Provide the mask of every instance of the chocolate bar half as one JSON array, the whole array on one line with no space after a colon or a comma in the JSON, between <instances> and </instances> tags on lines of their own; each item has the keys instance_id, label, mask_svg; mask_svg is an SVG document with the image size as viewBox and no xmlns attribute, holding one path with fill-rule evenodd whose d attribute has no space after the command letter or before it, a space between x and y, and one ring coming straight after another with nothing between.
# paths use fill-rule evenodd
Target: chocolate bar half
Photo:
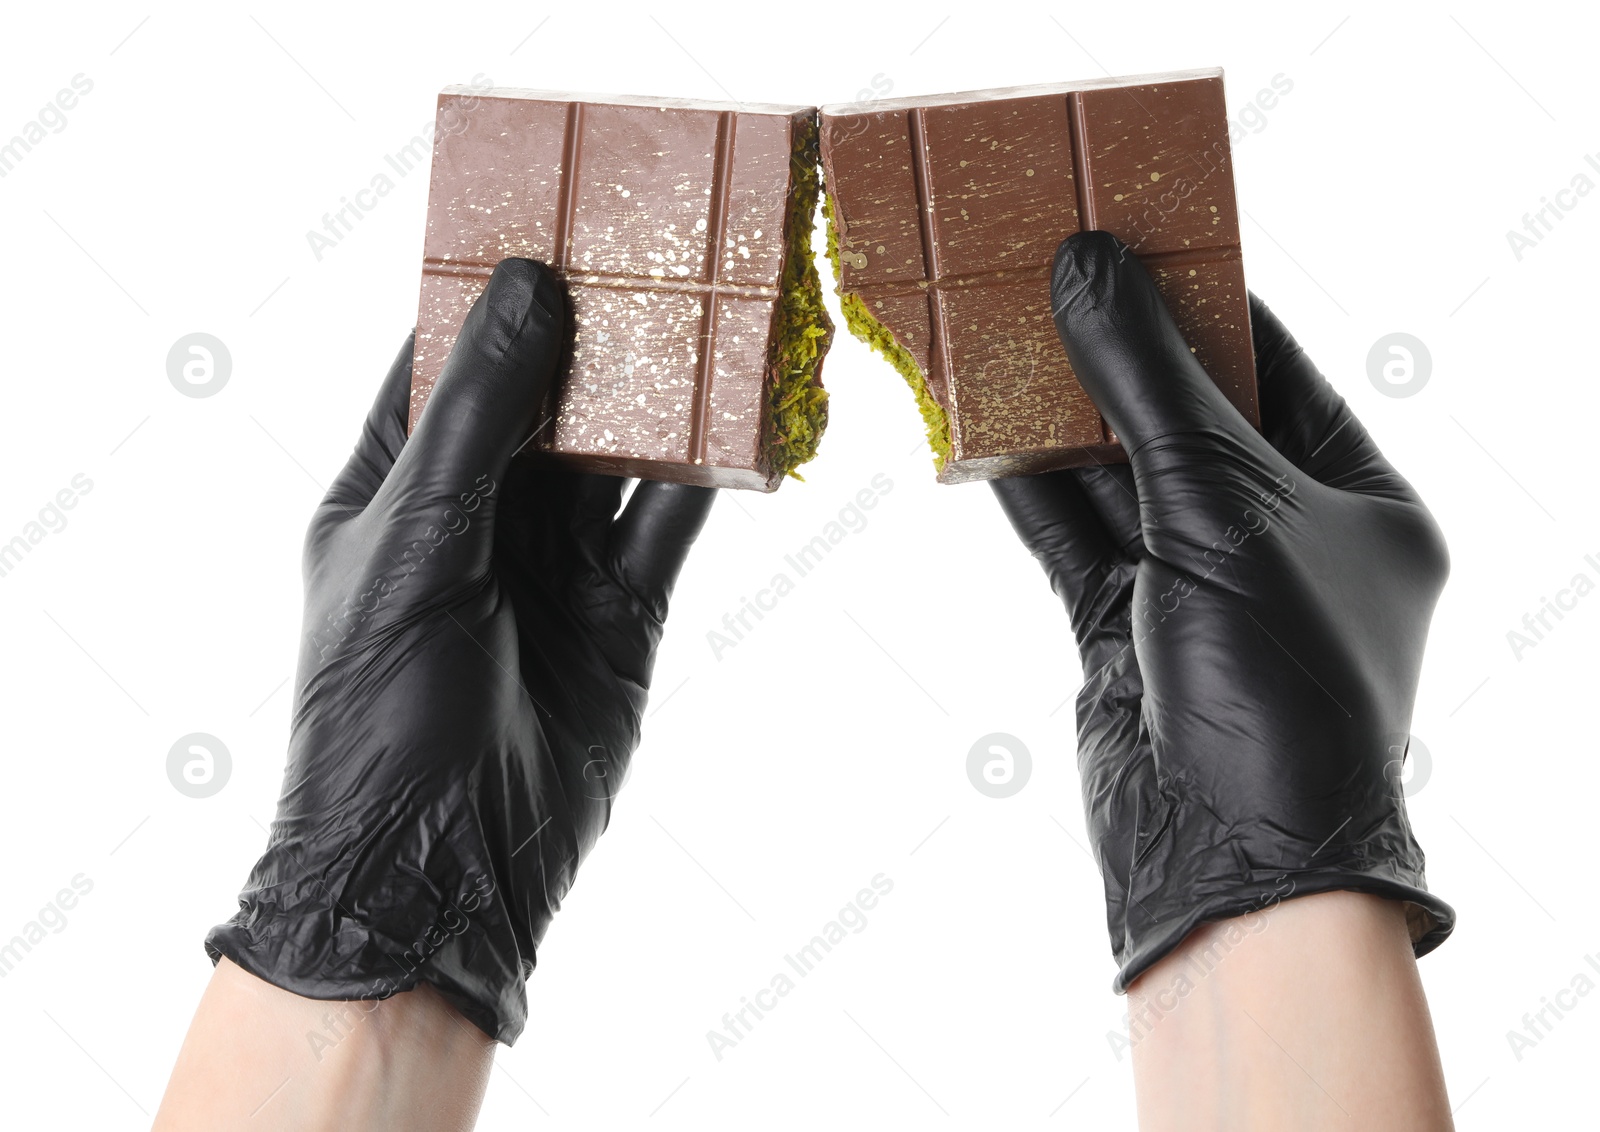
<instances>
[{"instance_id":1,"label":"chocolate bar half","mask_svg":"<svg viewBox=\"0 0 1600 1132\"><path fill-rule=\"evenodd\" d=\"M942 483L956 483L1127 458L1072 373L1053 324L1049 290L1050 267L1059 242L1078 230L1109 230L1130 246L1150 272L1186 339L1212 378L1247 419L1258 425L1255 372L1222 80L1220 69L884 101L821 109L821 142L829 245L843 310L851 331L885 355L914 388Z\"/></svg>"},{"instance_id":2,"label":"chocolate bar half","mask_svg":"<svg viewBox=\"0 0 1600 1132\"><path fill-rule=\"evenodd\" d=\"M500 259L525 256L549 264L565 279L570 300L570 342L557 380L528 451L599 473L769 491L814 454L827 417L819 370L832 335L810 246L818 188L818 141L814 108L452 87L439 97L413 371L411 423L414 427L469 309Z\"/></svg>"}]
</instances>

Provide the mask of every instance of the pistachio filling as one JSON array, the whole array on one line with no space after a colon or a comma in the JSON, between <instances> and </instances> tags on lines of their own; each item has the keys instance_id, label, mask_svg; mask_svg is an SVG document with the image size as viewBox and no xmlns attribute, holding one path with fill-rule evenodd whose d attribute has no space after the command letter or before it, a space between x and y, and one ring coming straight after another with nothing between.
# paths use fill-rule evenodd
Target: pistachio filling
<instances>
[{"instance_id":1,"label":"pistachio filling","mask_svg":"<svg viewBox=\"0 0 1600 1132\"><path fill-rule=\"evenodd\" d=\"M776 473L802 479L794 469L814 458L827 421L827 395L817 376L834 330L823 302L821 281L810 248L820 187L818 129L813 121L797 131L791 157L793 177L786 214L786 260L780 283L779 331L771 362L774 377L770 392L770 427L763 447L770 466Z\"/></svg>"}]
</instances>

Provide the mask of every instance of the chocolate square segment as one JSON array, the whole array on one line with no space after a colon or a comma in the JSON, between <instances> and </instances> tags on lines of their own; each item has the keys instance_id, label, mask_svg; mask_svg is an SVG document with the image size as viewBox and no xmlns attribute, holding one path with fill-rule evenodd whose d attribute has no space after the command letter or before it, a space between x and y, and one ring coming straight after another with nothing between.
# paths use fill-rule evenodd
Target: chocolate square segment
<instances>
[{"instance_id":1,"label":"chocolate square segment","mask_svg":"<svg viewBox=\"0 0 1600 1132\"><path fill-rule=\"evenodd\" d=\"M751 115L735 117L720 254L719 279L726 284L778 287L783 263L783 245L780 238L785 226L785 199L772 192L772 185L788 183L792 143L790 123L784 119Z\"/></svg>"},{"instance_id":2,"label":"chocolate square segment","mask_svg":"<svg viewBox=\"0 0 1600 1132\"><path fill-rule=\"evenodd\" d=\"M1032 268L1049 261L1061 239L1078 229L1078 216L1066 98L1056 95L922 109L918 112L928 173L929 219L937 273L940 278L955 278L1016 268Z\"/></svg>"},{"instance_id":3,"label":"chocolate square segment","mask_svg":"<svg viewBox=\"0 0 1600 1132\"><path fill-rule=\"evenodd\" d=\"M1240 239L1221 77L1183 82L1158 83L1087 90L1073 95L1088 192L1086 204L1092 228L1114 232L1140 256L1196 249L1238 249Z\"/></svg>"},{"instance_id":4,"label":"chocolate square segment","mask_svg":"<svg viewBox=\"0 0 1600 1132\"><path fill-rule=\"evenodd\" d=\"M838 288L853 332L881 349L918 391L925 412L947 427L929 427L941 482L962 482L1125 458L1069 366L1051 319L1048 275L1060 241L1079 230L1107 229L1130 245L1150 271L1187 340L1220 388L1253 425L1258 422L1255 375L1220 70L908 99L822 110L822 155L837 257Z\"/></svg>"},{"instance_id":5,"label":"chocolate square segment","mask_svg":"<svg viewBox=\"0 0 1600 1132\"><path fill-rule=\"evenodd\" d=\"M499 260L515 256L539 259L564 278L570 302L570 346L529 452L596 472L772 491L788 468L775 404L782 350L796 328L781 306L787 290L817 286L810 262L791 262L792 235L810 243L804 172L815 164L814 110L802 107L730 106L695 102L450 88L439 99L413 375L411 425L415 426L465 317ZM807 422L820 432L820 391ZM818 301L813 323L830 332Z\"/></svg>"},{"instance_id":6,"label":"chocolate square segment","mask_svg":"<svg viewBox=\"0 0 1600 1132\"><path fill-rule=\"evenodd\" d=\"M851 220L849 246L840 245L840 258L852 278L865 285L899 282L918 283L929 278L924 256L917 160L914 155L909 116L905 113L868 113L840 115L822 125L823 149L850 169L853 201L860 203Z\"/></svg>"},{"instance_id":7,"label":"chocolate square segment","mask_svg":"<svg viewBox=\"0 0 1600 1132\"><path fill-rule=\"evenodd\" d=\"M570 244L565 265L571 272L636 279L707 282L712 202L708 188L718 176L719 127L725 125L721 115L692 110L646 107L578 104L580 125L571 194L573 199Z\"/></svg>"},{"instance_id":8,"label":"chocolate square segment","mask_svg":"<svg viewBox=\"0 0 1600 1132\"><path fill-rule=\"evenodd\" d=\"M953 288L941 294L940 305L947 331L951 403L961 405L962 412L952 418L953 441L963 453L998 453L1003 471L1005 454L1101 445L1104 441L1100 416L1077 382L1055 335L1047 281L1031 278L1021 281ZM994 456L968 455L967 464Z\"/></svg>"}]
</instances>

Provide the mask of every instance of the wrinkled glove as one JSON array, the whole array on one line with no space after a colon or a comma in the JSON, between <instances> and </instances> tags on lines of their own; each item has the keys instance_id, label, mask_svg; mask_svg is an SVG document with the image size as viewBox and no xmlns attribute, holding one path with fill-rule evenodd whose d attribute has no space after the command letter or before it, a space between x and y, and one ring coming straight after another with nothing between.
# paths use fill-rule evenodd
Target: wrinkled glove
<instances>
[{"instance_id":1,"label":"wrinkled glove","mask_svg":"<svg viewBox=\"0 0 1600 1132\"><path fill-rule=\"evenodd\" d=\"M994 481L998 501L1069 611L1086 678L1077 701L1080 773L1088 828L1104 881L1119 992L1200 924L1255 912L1288 897L1344 888L1405 901L1417 955L1436 947L1453 928L1454 911L1426 891L1423 854L1410 828L1399 781L1429 621L1448 572L1447 548L1428 510L1265 304L1250 299L1264 432L1257 433L1217 390L1179 333L1145 270L1115 236L1088 231L1063 242L1053 268L1052 297L1058 331L1081 382L1128 451L1131 464Z\"/></svg>"},{"instance_id":2,"label":"wrinkled glove","mask_svg":"<svg viewBox=\"0 0 1600 1132\"><path fill-rule=\"evenodd\" d=\"M205 946L268 982L310 998L372 999L430 982L488 1035L512 1043L526 1022L525 986L538 946L580 863L608 823L613 796L637 744L653 662L674 581L715 497L710 489L642 482L619 515L623 479L568 471L513 455L546 423L535 419L557 367L566 313L562 291L542 264L515 259L502 262L473 308L413 436L406 436L413 347L408 340L384 383L353 456L312 518L304 553L305 613L287 769L269 844L241 893L239 913L209 934Z\"/></svg>"}]
</instances>

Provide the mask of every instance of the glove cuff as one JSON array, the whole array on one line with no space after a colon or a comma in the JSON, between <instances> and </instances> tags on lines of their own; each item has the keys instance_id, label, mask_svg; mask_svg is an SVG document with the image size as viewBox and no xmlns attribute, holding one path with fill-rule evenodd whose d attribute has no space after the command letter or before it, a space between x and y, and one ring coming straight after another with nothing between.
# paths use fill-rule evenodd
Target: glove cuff
<instances>
[{"instance_id":1,"label":"glove cuff","mask_svg":"<svg viewBox=\"0 0 1600 1132\"><path fill-rule=\"evenodd\" d=\"M1117 994L1125 994L1129 985L1178 946L1200 925L1263 913L1285 900L1332 891L1355 891L1404 902L1414 955L1420 957L1438 947L1454 930L1456 915L1453 907L1428 891L1421 871L1371 863L1366 868L1338 867L1315 868L1227 886L1158 919L1151 912L1159 907L1160 896L1141 897L1128 903L1128 927L1121 947L1114 947L1119 968L1112 987Z\"/></svg>"}]
</instances>

